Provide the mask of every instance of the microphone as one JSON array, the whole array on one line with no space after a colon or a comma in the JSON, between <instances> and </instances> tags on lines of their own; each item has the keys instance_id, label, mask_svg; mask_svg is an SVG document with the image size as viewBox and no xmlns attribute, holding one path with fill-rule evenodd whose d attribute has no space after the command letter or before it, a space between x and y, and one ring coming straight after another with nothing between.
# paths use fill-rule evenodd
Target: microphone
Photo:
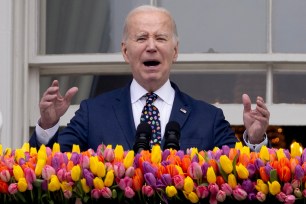
<instances>
[{"instance_id":1,"label":"microphone","mask_svg":"<svg viewBox=\"0 0 306 204\"><path fill-rule=\"evenodd\" d=\"M176 150L180 150L179 139L180 141L180 126L178 122L174 121L171 121L167 123L165 130L165 136L164 134L165 141L163 149L169 149L171 148Z\"/></svg>"},{"instance_id":2,"label":"microphone","mask_svg":"<svg viewBox=\"0 0 306 204\"><path fill-rule=\"evenodd\" d=\"M135 142L133 148L135 154L139 153L143 150L150 150L150 142L152 134L152 130L149 124L145 123L140 123L137 128L136 133L136 137Z\"/></svg>"}]
</instances>

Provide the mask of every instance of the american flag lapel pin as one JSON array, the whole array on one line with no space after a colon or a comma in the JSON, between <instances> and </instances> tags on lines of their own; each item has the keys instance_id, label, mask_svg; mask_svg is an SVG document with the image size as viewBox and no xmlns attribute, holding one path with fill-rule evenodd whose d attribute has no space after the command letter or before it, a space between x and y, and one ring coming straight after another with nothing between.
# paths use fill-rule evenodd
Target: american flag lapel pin
<instances>
[{"instance_id":1,"label":"american flag lapel pin","mask_svg":"<svg viewBox=\"0 0 306 204\"><path fill-rule=\"evenodd\" d=\"M180 107L180 111L185 114L188 112L184 109L182 108L181 108Z\"/></svg>"}]
</instances>

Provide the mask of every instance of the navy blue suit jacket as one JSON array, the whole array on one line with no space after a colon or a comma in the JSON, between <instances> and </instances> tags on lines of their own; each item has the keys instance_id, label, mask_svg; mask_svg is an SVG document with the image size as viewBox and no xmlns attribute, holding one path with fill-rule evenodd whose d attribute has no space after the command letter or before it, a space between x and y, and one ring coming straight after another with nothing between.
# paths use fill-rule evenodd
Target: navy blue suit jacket
<instances>
[{"instance_id":1,"label":"navy blue suit jacket","mask_svg":"<svg viewBox=\"0 0 306 204\"><path fill-rule=\"evenodd\" d=\"M136 131L132 111L130 93L130 83L129 85L81 102L79 110L76 111L75 115L63 130L59 132L52 138L47 146L52 147L54 142L58 142L61 147L61 151L71 151L73 144L79 144L81 151L91 148L94 150L102 143L106 145L111 144L114 148L116 144L122 145L125 150L132 150L134 144ZM221 109L200 100L196 100L184 93L180 91L178 87L173 83L171 83L175 91L175 97L174 102L169 120L179 122L181 129L180 147L184 150L191 147L196 147L200 150L210 150L217 146L228 145L232 148L237 140L231 128L229 123L225 120L223 112ZM35 130L29 141L31 146L38 147L40 145L37 140ZM162 141L162 148L164 142Z\"/></svg>"}]
</instances>

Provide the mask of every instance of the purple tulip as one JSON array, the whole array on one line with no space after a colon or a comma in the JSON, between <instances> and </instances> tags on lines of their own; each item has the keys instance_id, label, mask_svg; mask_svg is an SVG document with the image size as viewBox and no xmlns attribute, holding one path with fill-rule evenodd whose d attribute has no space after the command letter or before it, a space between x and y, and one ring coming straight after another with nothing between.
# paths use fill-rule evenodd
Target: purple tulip
<instances>
[{"instance_id":1,"label":"purple tulip","mask_svg":"<svg viewBox=\"0 0 306 204\"><path fill-rule=\"evenodd\" d=\"M302 167L300 166L302 165L297 164L295 168L294 177L295 178L298 180L301 180L304 176L304 172Z\"/></svg>"},{"instance_id":2,"label":"purple tulip","mask_svg":"<svg viewBox=\"0 0 306 204\"><path fill-rule=\"evenodd\" d=\"M224 155L229 156L230 148L228 145L223 145L222 147L222 151Z\"/></svg>"},{"instance_id":3,"label":"purple tulip","mask_svg":"<svg viewBox=\"0 0 306 204\"><path fill-rule=\"evenodd\" d=\"M144 174L148 173L152 173L154 177L157 175L157 168L153 167L150 162L145 161L144 163L143 161L143 168Z\"/></svg>"},{"instance_id":4,"label":"purple tulip","mask_svg":"<svg viewBox=\"0 0 306 204\"><path fill-rule=\"evenodd\" d=\"M253 192L255 187L254 188L254 183L249 179L245 180L243 180L241 187L241 188L247 192L248 193L249 193Z\"/></svg>"},{"instance_id":5,"label":"purple tulip","mask_svg":"<svg viewBox=\"0 0 306 204\"><path fill-rule=\"evenodd\" d=\"M165 149L162 153L162 161L166 161L168 157L170 154L170 150L169 149Z\"/></svg>"},{"instance_id":6,"label":"purple tulip","mask_svg":"<svg viewBox=\"0 0 306 204\"><path fill-rule=\"evenodd\" d=\"M207 170L209 166L210 165L206 162L204 163L203 163L202 167L201 165L202 174L205 175L207 174Z\"/></svg>"},{"instance_id":7,"label":"purple tulip","mask_svg":"<svg viewBox=\"0 0 306 204\"><path fill-rule=\"evenodd\" d=\"M273 168L270 164L271 163L267 163L265 167L264 166L266 174L269 176L270 176L270 172L274 169Z\"/></svg>"},{"instance_id":8,"label":"purple tulip","mask_svg":"<svg viewBox=\"0 0 306 204\"><path fill-rule=\"evenodd\" d=\"M135 155L134 159L134 163L133 164L135 168L139 168L139 160L141 156L139 153Z\"/></svg>"},{"instance_id":9,"label":"purple tulip","mask_svg":"<svg viewBox=\"0 0 306 204\"><path fill-rule=\"evenodd\" d=\"M53 158L52 156L51 165L55 170L56 171L58 171L61 167L61 162L59 157L55 156Z\"/></svg>"},{"instance_id":10,"label":"purple tulip","mask_svg":"<svg viewBox=\"0 0 306 204\"><path fill-rule=\"evenodd\" d=\"M70 159L73 163L75 165L79 164L79 161L80 157L78 153L74 152L71 153L71 158Z\"/></svg>"},{"instance_id":11,"label":"purple tulip","mask_svg":"<svg viewBox=\"0 0 306 204\"><path fill-rule=\"evenodd\" d=\"M93 181L94 177L95 177L93 173L87 169L83 169L83 176L86 180L86 184L90 187L94 186L93 185Z\"/></svg>"},{"instance_id":12,"label":"purple tulip","mask_svg":"<svg viewBox=\"0 0 306 204\"><path fill-rule=\"evenodd\" d=\"M145 173L144 176L145 181L147 185L152 186L154 188L156 188L157 184L156 178L153 173L152 173L148 172L150 173Z\"/></svg>"},{"instance_id":13,"label":"purple tulip","mask_svg":"<svg viewBox=\"0 0 306 204\"><path fill-rule=\"evenodd\" d=\"M248 194L248 199L252 201L256 200L257 198L255 193L253 192L252 192Z\"/></svg>"},{"instance_id":14,"label":"purple tulip","mask_svg":"<svg viewBox=\"0 0 306 204\"><path fill-rule=\"evenodd\" d=\"M247 169L249 173L249 177L250 179L254 176L256 172L256 168L254 164L250 163L248 163L246 169L247 167Z\"/></svg>"},{"instance_id":15,"label":"purple tulip","mask_svg":"<svg viewBox=\"0 0 306 204\"><path fill-rule=\"evenodd\" d=\"M164 174L160 177L162 178L160 179L162 183L166 186L168 186L172 185L172 178L170 174Z\"/></svg>"},{"instance_id":16,"label":"purple tulip","mask_svg":"<svg viewBox=\"0 0 306 204\"><path fill-rule=\"evenodd\" d=\"M176 154L181 160L184 156L185 155L183 150L178 150Z\"/></svg>"},{"instance_id":17,"label":"purple tulip","mask_svg":"<svg viewBox=\"0 0 306 204\"><path fill-rule=\"evenodd\" d=\"M191 160L192 164L193 162L198 163L199 161L198 155L195 154Z\"/></svg>"},{"instance_id":18,"label":"purple tulip","mask_svg":"<svg viewBox=\"0 0 306 204\"><path fill-rule=\"evenodd\" d=\"M301 158L302 162L301 160L302 163L306 162L306 149L305 147L302 153Z\"/></svg>"},{"instance_id":19,"label":"purple tulip","mask_svg":"<svg viewBox=\"0 0 306 204\"><path fill-rule=\"evenodd\" d=\"M261 159L257 158L255 161L254 165L255 165L257 171L259 171L260 167L264 167L265 165L263 161Z\"/></svg>"},{"instance_id":20,"label":"purple tulip","mask_svg":"<svg viewBox=\"0 0 306 204\"><path fill-rule=\"evenodd\" d=\"M291 157L291 155L289 149L284 149L284 153L287 158L290 159Z\"/></svg>"}]
</instances>

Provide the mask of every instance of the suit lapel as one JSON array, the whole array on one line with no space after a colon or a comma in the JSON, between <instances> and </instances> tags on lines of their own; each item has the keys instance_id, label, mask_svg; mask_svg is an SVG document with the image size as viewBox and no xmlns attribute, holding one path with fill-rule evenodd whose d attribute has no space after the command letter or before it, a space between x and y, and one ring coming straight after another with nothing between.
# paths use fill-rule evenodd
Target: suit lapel
<instances>
[{"instance_id":1,"label":"suit lapel","mask_svg":"<svg viewBox=\"0 0 306 204\"><path fill-rule=\"evenodd\" d=\"M126 142L129 146L130 149L132 149L135 138L136 131L133 116L131 102L129 85L122 89L123 90L120 95L118 95L116 102L113 106L114 111L120 127L125 137L126 141ZM120 141L118 141L119 145Z\"/></svg>"}]
</instances>

